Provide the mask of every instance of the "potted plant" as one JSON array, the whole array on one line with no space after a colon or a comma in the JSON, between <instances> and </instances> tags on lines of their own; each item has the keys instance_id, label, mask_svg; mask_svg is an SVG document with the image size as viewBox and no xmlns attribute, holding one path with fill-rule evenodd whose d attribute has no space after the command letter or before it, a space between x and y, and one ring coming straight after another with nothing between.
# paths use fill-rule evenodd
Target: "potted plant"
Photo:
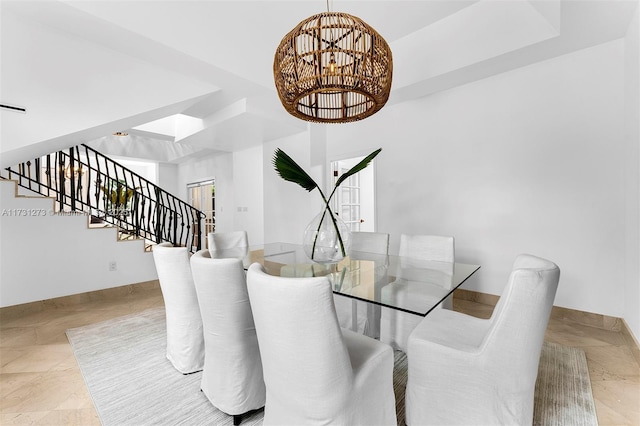
<instances>
[{"instance_id":1,"label":"potted plant","mask_svg":"<svg viewBox=\"0 0 640 426\"><path fill-rule=\"evenodd\" d=\"M106 214L121 220L130 214L130 204L135 192L138 188L132 189L126 186L126 184L123 179L116 180L110 178L105 186L100 185L100 189L103 191L105 203Z\"/></svg>"}]
</instances>

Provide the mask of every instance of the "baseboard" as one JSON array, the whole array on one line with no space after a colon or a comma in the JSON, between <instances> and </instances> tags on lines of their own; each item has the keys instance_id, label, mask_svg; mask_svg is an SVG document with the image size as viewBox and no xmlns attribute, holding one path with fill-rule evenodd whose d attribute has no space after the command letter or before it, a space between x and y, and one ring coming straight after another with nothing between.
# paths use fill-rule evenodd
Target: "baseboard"
<instances>
[{"instance_id":1,"label":"baseboard","mask_svg":"<svg viewBox=\"0 0 640 426\"><path fill-rule=\"evenodd\" d=\"M495 306L499 300L499 296L458 288L460 289L454 290L454 298L457 299L475 302L491 306Z\"/></svg>"},{"instance_id":2,"label":"baseboard","mask_svg":"<svg viewBox=\"0 0 640 426\"><path fill-rule=\"evenodd\" d=\"M557 319L567 320L588 326L624 333L623 329L627 326L624 323L623 319L600 314L591 313L557 306L553 306L551 317ZM457 289L454 293L454 298L464 300L471 301L488 305L495 306L499 298L499 296L463 289ZM627 327L626 332L633 338Z\"/></svg>"},{"instance_id":3,"label":"baseboard","mask_svg":"<svg viewBox=\"0 0 640 426\"><path fill-rule=\"evenodd\" d=\"M624 319L622 319L622 323L621 332L627 344L631 349L633 355L637 363L640 365L640 343L636 339L630 329L628 325Z\"/></svg>"},{"instance_id":4,"label":"baseboard","mask_svg":"<svg viewBox=\"0 0 640 426\"><path fill-rule=\"evenodd\" d=\"M40 312L49 309L58 309L85 304L89 302L122 297L131 294L150 291L160 291L158 279L150 281L132 284L111 288L93 291L39 301L4 307L0 308L0 321L25 315Z\"/></svg>"},{"instance_id":5,"label":"baseboard","mask_svg":"<svg viewBox=\"0 0 640 426\"><path fill-rule=\"evenodd\" d=\"M551 317L555 319L565 320L597 328L618 332L622 335L627 345L630 349L636 362L640 365L640 345L634 336L624 318L618 318L605 315L586 312L557 306L552 307ZM495 306L499 298L499 296L463 289L457 289L454 293L454 299L470 301L491 306Z\"/></svg>"}]
</instances>

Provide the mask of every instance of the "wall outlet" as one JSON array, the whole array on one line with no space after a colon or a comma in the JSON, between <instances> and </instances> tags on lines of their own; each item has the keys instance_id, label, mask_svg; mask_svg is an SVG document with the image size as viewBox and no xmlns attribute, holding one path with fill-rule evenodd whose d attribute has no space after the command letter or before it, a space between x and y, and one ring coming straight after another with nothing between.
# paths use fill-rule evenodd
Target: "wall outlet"
<instances>
[{"instance_id":1,"label":"wall outlet","mask_svg":"<svg viewBox=\"0 0 640 426\"><path fill-rule=\"evenodd\" d=\"M117 269L117 263L115 261L111 261L110 263L109 261L109 271L116 271Z\"/></svg>"}]
</instances>

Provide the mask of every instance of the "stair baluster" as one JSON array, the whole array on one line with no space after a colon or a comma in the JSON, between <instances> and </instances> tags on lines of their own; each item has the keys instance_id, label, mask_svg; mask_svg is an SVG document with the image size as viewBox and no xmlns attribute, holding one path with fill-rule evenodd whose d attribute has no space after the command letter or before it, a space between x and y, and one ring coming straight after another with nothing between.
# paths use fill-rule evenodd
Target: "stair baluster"
<instances>
[{"instance_id":1,"label":"stair baluster","mask_svg":"<svg viewBox=\"0 0 640 426\"><path fill-rule=\"evenodd\" d=\"M68 152L60 151L0 171L0 178L16 179L20 186L48 197L55 197L58 211L67 210L86 213L95 221L100 220L106 223L120 227L120 231L134 237L143 238L156 243L168 241L177 246L186 246L192 251L201 250L203 212L195 208L92 148L83 144L68 148Z\"/></svg>"}]
</instances>

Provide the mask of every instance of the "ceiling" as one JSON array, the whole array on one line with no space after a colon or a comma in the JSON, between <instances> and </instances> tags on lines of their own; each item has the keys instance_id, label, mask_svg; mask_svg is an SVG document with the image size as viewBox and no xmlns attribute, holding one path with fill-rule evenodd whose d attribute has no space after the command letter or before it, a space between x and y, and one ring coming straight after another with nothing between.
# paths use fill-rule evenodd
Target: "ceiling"
<instances>
[{"instance_id":1,"label":"ceiling","mask_svg":"<svg viewBox=\"0 0 640 426\"><path fill-rule=\"evenodd\" d=\"M127 142L110 134L91 143L108 154L172 162L179 162L206 153L235 151L307 130L307 124L288 115L279 103L273 83L273 54L282 37L304 18L326 10L326 2L313 0L269 1L165 0L109 1L3 1L3 7L27 18L147 62L214 85L220 89L175 115L159 116L152 122L112 130L129 132ZM423 1L343 0L330 2L329 9L354 14L373 26L388 42L393 52L394 76L391 95L387 107L591 46L624 37L638 0L503 0L429 0Z\"/></svg>"}]
</instances>

